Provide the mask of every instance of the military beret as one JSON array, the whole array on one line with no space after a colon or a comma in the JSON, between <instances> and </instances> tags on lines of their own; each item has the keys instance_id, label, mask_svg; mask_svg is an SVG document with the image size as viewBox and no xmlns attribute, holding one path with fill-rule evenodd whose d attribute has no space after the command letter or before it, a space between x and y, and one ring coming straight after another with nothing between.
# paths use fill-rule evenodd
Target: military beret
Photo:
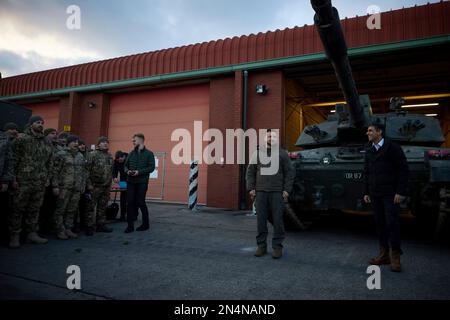
<instances>
[{"instance_id":1,"label":"military beret","mask_svg":"<svg viewBox=\"0 0 450 320\"><path fill-rule=\"evenodd\" d=\"M17 125L15 123L9 122L10 123L6 123L3 128L3 131L12 130L19 130Z\"/></svg>"},{"instance_id":2,"label":"military beret","mask_svg":"<svg viewBox=\"0 0 450 320\"><path fill-rule=\"evenodd\" d=\"M44 120L41 116L37 115L33 116L31 116L28 122L30 124L32 124L38 121L40 121L44 122Z\"/></svg>"},{"instance_id":3,"label":"military beret","mask_svg":"<svg viewBox=\"0 0 450 320\"><path fill-rule=\"evenodd\" d=\"M86 145L84 141L81 139L78 140L79 145Z\"/></svg>"}]
</instances>

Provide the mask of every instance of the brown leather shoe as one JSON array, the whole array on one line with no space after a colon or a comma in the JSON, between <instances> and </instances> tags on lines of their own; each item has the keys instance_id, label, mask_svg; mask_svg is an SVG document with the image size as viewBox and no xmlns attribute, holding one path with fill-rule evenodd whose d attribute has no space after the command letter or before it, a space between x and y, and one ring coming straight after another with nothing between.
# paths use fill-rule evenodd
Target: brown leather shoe
<instances>
[{"instance_id":1,"label":"brown leather shoe","mask_svg":"<svg viewBox=\"0 0 450 320\"><path fill-rule=\"evenodd\" d=\"M389 255L389 250L388 248L380 247L380 252L378 256L374 258L373 258L369 261L369 265L389 265L391 262Z\"/></svg>"},{"instance_id":2,"label":"brown leather shoe","mask_svg":"<svg viewBox=\"0 0 450 320\"><path fill-rule=\"evenodd\" d=\"M391 256L391 271L394 272L401 272L401 260L400 262L401 251L393 250L392 249Z\"/></svg>"},{"instance_id":3,"label":"brown leather shoe","mask_svg":"<svg viewBox=\"0 0 450 320\"><path fill-rule=\"evenodd\" d=\"M282 252L282 248L274 248L272 252L272 255L273 259L279 259L281 258L283 254Z\"/></svg>"},{"instance_id":4,"label":"brown leather shoe","mask_svg":"<svg viewBox=\"0 0 450 320\"><path fill-rule=\"evenodd\" d=\"M256 249L255 256L257 257L261 257L267 254L267 247L262 246L258 246L257 251Z\"/></svg>"}]
</instances>

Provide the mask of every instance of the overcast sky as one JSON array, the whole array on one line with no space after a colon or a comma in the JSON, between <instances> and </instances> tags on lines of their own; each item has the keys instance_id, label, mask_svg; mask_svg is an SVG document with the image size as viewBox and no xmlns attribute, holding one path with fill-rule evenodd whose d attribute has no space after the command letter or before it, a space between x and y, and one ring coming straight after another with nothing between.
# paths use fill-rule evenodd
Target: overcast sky
<instances>
[{"instance_id":1,"label":"overcast sky","mask_svg":"<svg viewBox=\"0 0 450 320\"><path fill-rule=\"evenodd\" d=\"M229 37L312 24L313 11L308 0L122 0L0 0L0 71L4 77L137 53L145 52ZM376 5L383 11L424 4L427 0L360 0L356 1L334 0L333 4L339 9L341 18L365 15L369 6ZM69 30L65 24L70 15L65 12L70 5L77 5L81 11L81 30Z\"/></svg>"}]
</instances>

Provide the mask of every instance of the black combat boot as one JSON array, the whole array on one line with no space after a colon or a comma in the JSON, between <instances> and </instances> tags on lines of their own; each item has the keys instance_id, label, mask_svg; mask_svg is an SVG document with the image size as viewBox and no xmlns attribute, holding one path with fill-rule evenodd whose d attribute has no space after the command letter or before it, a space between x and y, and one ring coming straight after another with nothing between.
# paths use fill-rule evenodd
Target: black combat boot
<instances>
[{"instance_id":1,"label":"black combat boot","mask_svg":"<svg viewBox=\"0 0 450 320\"><path fill-rule=\"evenodd\" d=\"M110 228L103 224L97 226L97 230L95 231L102 233L112 233L113 231L114 230Z\"/></svg>"},{"instance_id":2,"label":"black combat boot","mask_svg":"<svg viewBox=\"0 0 450 320\"><path fill-rule=\"evenodd\" d=\"M144 224L142 225L136 229L136 231L140 231L140 232L149 230L149 225L144 225Z\"/></svg>"},{"instance_id":3,"label":"black combat boot","mask_svg":"<svg viewBox=\"0 0 450 320\"><path fill-rule=\"evenodd\" d=\"M90 236L89 237L94 235L94 228L92 227L87 227L85 232L86 236Z\"/></svg>"}]
</instances>

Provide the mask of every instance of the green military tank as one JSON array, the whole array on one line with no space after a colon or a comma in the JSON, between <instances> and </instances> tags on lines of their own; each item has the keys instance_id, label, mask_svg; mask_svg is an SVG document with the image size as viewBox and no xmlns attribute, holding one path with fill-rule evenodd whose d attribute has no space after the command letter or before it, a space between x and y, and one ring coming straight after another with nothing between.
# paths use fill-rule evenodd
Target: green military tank
<instances>
[{"instance_id":1,"label":"green military tank","mask_svg":"<svg viewBox=\"0 0 450 320\"><path fill-rule=\"evenodd\" d=\"M439 148L445 141L439 120L424 115L408 113L400 107L406 102L401 98L392 98L390 102L390 113L373 115L369 97L358 93L347 53L347 46L342 30L338 11L332 5L330 0L312 0L311 4L316 13L314 20L327 56L334 68L340 87L347 103L336 107L336 113L329 116L327 120L316 125L306 127L295 144L304 150L293 154L293 164L296 170L296 178L285 218L287 226L293 228L303 228L323 212L346 211L369 212L370 208L363 202L364 178L363 173L367 127L374 122L382 123L386 129L385 135L402 146L410 168L409 195L407 202L402 206L403 210L410 212L425 225L432 228L437 236L441 235L445 228L449 206L450 166L450 149Z\"/></svg>"}]
</instances>

